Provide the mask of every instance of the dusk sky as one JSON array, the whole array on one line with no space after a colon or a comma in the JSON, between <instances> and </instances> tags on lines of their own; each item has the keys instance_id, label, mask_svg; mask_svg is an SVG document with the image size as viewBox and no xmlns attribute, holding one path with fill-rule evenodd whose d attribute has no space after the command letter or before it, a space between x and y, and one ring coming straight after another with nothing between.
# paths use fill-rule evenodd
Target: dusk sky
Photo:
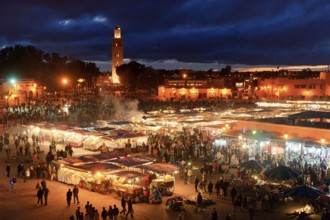
<instances>
[{"instance_id":1,"label":"dusk sky","mask_svg":"<svg viewBox=\"0 0 330 220\"><path fill-rule=\"evenodd\" d=\"M124 43L124 56L126 61L135 60L157 68L161 67L170 69L179 67L199 69L217 68L219 62L220 68L226 65L263 65L282 66L305 65L330 65L330 2L326 0L291 0L258 1L250 0L189 0L185 1L157 0L120 0L116 1L108 0L55 0L51 1L39 0L30 1L22 0L12 0L0 2L0 17L1 21L0 36L0 44L2 48L16 44L33 45L46 52L57 52L62 55L71 56L84 60L96 62L102 71L110 70L111 60L111 43L114 26L121 26Z\"/></svg>"}]
</instances>

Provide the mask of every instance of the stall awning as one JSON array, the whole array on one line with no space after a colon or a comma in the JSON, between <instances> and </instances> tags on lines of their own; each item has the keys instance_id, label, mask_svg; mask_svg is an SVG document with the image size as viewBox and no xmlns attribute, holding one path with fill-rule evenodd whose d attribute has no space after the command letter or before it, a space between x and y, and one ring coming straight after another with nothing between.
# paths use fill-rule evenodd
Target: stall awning
<instances>
[{"instance_id":1,"label":"stall awning","mask_svg":"<svg viewBox=\"0 0 330 220\"><path fill-rule=\"evenodd\" d=\"M122 168L113 164L107 163L92 163L90 164L86 164L78 166L77 167L84 170L95 172L111 172Z\"/></svg>"},{"instance_id":2,"label":"stall awning","mask_svg":"<svg viewBox=\"0 0 330 220\"><path fill-rule=\"evenodd\" d=\"M165 163L153 163L155 164L141 165L136 167L138 168L147 170L160 174L165 174L172 173L176 171L180 170L180 167L176 165Z\"/></svg>"},{"instance_id":3,"label":"stall awning","mask_svg":"<svg viewBox=\"0 0 330 220\"><path fill-rule=\"evenodd\" d=\"M130 171L124 170L125 171L120 171L114 172L111 174L122 178L131 179L137 178L145 176L145 175L139 172L134 171Z\"/></svg>"},{"instance_id":4,"label":"stall awning","mask_svg":"<svg viewBox=\"0 0 330 220\"><path fill-rule=\"evenodd\" d=\"M153 163L151 161L147 159L139 158L123 157L125 158L121 158L114 160L110 161L113 163L127 167L132 167L140 165L145 165L149 163Z\"/></svg>"},{"instance_id":5,"label":"stall awning","mask_svg":"<svg viewBox=\"0 0 330 220\"><path fill-rule=\"evenodd\" d=\"M95 154L89 155L85 155L78 157L72 157L66 158L62 160L59 160L60 163L75 165L80 164L94 163L95 162L108 161L118 159L124 156L124 154L122 153L113 152L109 152L107 153Z\"/></svg>"}]
</instances>

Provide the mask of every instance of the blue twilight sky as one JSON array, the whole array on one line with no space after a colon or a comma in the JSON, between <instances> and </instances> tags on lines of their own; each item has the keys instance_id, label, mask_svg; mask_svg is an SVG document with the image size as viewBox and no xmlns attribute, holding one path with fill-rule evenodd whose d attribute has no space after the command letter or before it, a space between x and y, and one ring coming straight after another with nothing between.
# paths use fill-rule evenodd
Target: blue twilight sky
<instances>
[{"instance_id":1,"label":"blue twilight sky","mask_svg":"<svg viewBox=\"0 0 330 220\"><path fill-rule=\"evenodd\" d=\"M84 60L96 62L103 71L110 70L111 60L111 43L114 26L121 26L124 43L124 56L126 61L135 60L155 67L168 69L181 67L186 68L201 69L220 68L228 64L238 67L259 65L265 66L326 65L330 64L330 1L324 0L196 0L56 0L12 0L0 2L0 47L12 46L16 44L31 44L47 52L57 52L63 55L76 57Z\"/></svg>"}]
</instances>

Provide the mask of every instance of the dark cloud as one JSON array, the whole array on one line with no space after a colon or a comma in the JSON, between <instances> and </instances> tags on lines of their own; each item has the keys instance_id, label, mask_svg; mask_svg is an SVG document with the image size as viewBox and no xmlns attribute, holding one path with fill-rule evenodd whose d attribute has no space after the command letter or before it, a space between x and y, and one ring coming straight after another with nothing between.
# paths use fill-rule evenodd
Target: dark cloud
<instances>
[{"instance_id":1,"label":"dark cloud","mask_svg":"<svg viewBox=\"0 0 330 220\"><path fill-rule=\"evenodd\" d=\"M10 46L18 43L25 44L32 44L48 52L57 52L65 55L87 60L106 61L111 59L111 41L114 27L118 25L122 28L124 41L124 57L131 59L152 61L167 60L177 60L182 62L243 64L258 65L262 64L281 65L309 65L326 64L330 56L330 18L328 14L330 7L330 2L321 0L317 1L301 0L289 1L279 0L275 1L241 0L203 0L170 1L166 0L144 0L140 1L132 0L114 1L104 0L92 1L88 0L72 1L62 0L52 1L36 0L32 1L22 0L13 0L9 2L3 0L0 4L0 17L1 21L0 36L0 46Z\"/></svg>"}]
</instances>

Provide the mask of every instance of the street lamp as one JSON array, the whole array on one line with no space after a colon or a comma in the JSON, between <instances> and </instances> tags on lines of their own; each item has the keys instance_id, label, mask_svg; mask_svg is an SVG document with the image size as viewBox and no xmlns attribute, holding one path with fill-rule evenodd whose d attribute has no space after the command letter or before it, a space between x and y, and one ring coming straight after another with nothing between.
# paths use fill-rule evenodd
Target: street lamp
<instances>
[{"instance_id":1,"label":"street lamp","mask_svg":"<svg viewBox=\"0 0 330 220\"><path fill-rule=\"evenodd\" d=\"M16 83L16 79L14 78L12 78L8 81L12 84L15 84Z\"/></svg>"},{"instance_id":2,"label":"street lamp","mask_svg":"<svg viewBox=\"0 0 330 220\"><path fill-rule=\"evenodd\" d=\"M284 137L287 141L288 137L288 134L284 134Z\"/></svg>"},{"instance_id":3,"label":"street lamp","mask_svg":"<svg viewBox=\"0 0 330 220\"><path fill-rule=\"evenodd\" d=\"M322 147L325 143L325 139L323 138L322 137L321 141Z\"/></svg>"},{"instance_id":4,"label":"street lamp","mask_svg":"<svg viewBox=\"0 0 330 220\"><path fill-rule=\"evenodd\" d=\"M65 77L62 81L62 82L65 86L68 82L68 81Z\"/></svg>"},{"instance_id":5,"label":"street lamp","mask_svg":"<svg viewBox=\"0 0 330 220\"><path fill-rule=\"evenodd\" d=\"M186 82L187 74L185 72L183 75L184 82L184 86L187 86L187 80Z\"/></svg>"}]
</instances>

